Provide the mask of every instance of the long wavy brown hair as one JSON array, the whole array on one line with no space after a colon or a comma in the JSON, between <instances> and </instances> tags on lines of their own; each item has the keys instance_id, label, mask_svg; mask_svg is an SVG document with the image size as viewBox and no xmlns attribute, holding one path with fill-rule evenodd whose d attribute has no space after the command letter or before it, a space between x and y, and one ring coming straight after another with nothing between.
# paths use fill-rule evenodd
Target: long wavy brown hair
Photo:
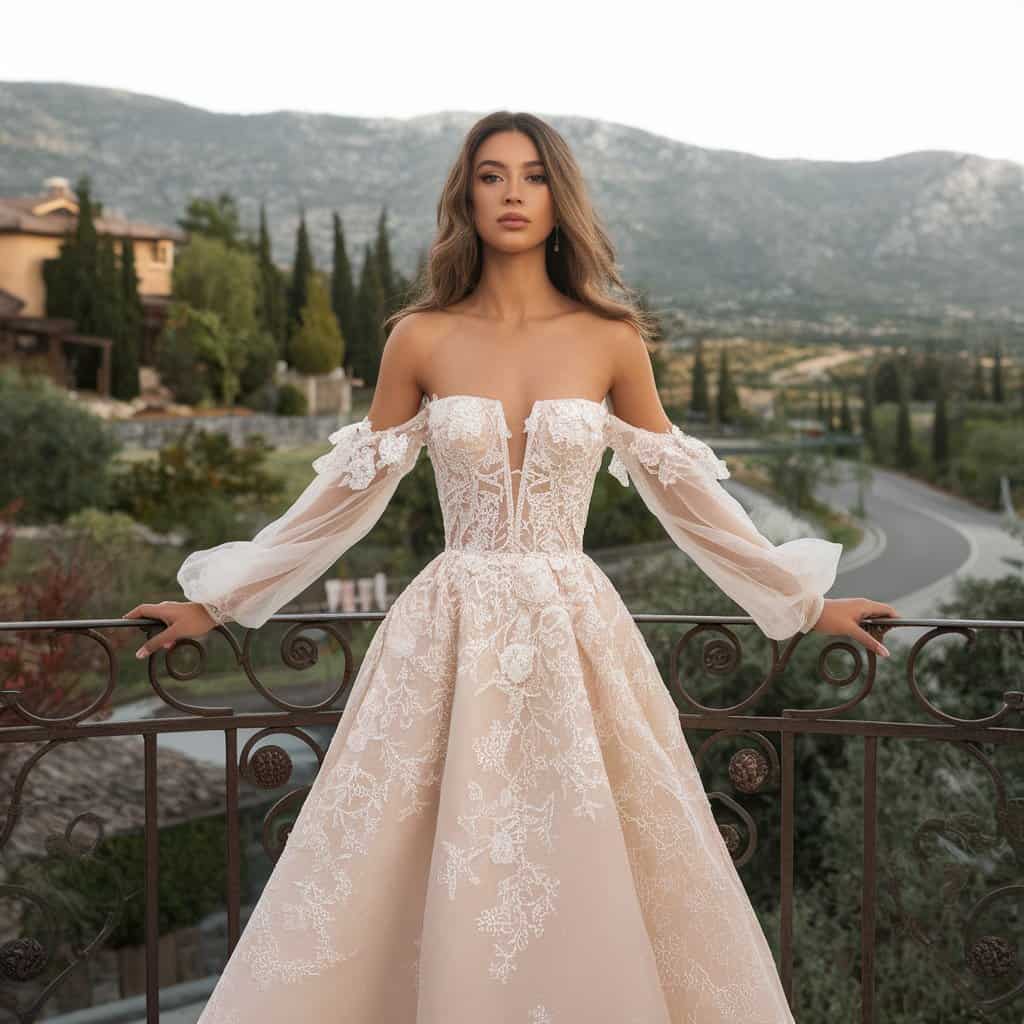
<instances>
[{"instance_id":1,"label":"long wavy brown hair","mask_svg":"<svg viewBox=\"0 0 1024 1024\"><path fill-rule=\"evenodd\" d=\"M473 222L470 195L475 155L484 140L497 131L517 131L530 136L543 162L553 200L555 220L559 227L559 252L553 251L553 231L546 242L546 264L549 277L556 289L606 318L629 321L647 341L656 336L656 320L636 303L637 293L623 282L617 268L613 246L592 205L580 168L563 136L540 118L525 112L496 111L480 119L471 127L449 172L437 206L437 230L422 271L414 287L412 300L386 318L385 332L410 313L439 310L457 302L473 291L482 274L483 248ZM623 298L612 297L616 288Z\"/></svg>"}]
</instances>

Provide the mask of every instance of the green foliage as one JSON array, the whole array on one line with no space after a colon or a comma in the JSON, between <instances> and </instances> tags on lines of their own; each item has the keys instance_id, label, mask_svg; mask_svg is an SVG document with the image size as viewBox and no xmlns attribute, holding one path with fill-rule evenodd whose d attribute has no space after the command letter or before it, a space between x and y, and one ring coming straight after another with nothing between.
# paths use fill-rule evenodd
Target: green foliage
<instances>
[{"instance_id":1,"label":"green foliage","mask_svg":"<svg viewBox=\"0 0 1024 1024\"><path fill-rule=\"evenodd\" d=\"M330 305L329 295L318 275L312 275L308 282L308 300L301 313L301 323L293 335L290 344L290 361L299 372L307 374L324 374L340 366L343 350L343 343L337 320Z\"/></svg>"},{"instance_id":2,"label":"green foliage","mask_svg":"<svg viewBox=\"0 0 1024 1024\"><path fill-rule=\"evenodd\" d=\"M68 514L86 506L105 507L109 496L109 470L112 457L120 448L119 442L100 418L73 402L47 379L0 367L0 475L0 506L18 497L25 499L20 518L23 522L42 524L62 521Z\"/></svg>"},{"instance_id":3,"label":"green foliage","mask_svg":"<svg viewBox=\"0 0 1024 1024\"><path fill-rule=\"evenodd\" d=\"M191 404L215 398L227 405L233 404L240 387L240 375L248 359L247 339L241 334L227 330L217 312L192 308L184 302L174 302L171 307L161 339L157 363L162 379L179 400Z\"/></svg>"},{"instance_id":4,"label":"green foliage","mask_svg":"<svg viewBox=\"0 0 1024 1024\"><path fill-rule=\"evenodd\" d=\"M180 400L192 404L213 398L232 405L239 393L254 394L271 380L279 353L277 341L266 326L264 305L267 288L274 289L251 246L232 245L218 237L194 236L174 267L174 291L176 302L162 337L157 360L164 380ZM192 379L196 370L200 368L200 380Z\"/></svg>"},{"instance_id":5,"label":"green foliage","mask_svg":"<svg viewBox=\"0 0 1024 1024\"><path fill-rule=\"evenodd\" d=\"M352 372L370 386L376 385L385 337L383 326L384 313L387 306L387 298L381 281L378 262L370 245L366 244L356 299L355 330L353 338L349 339Z\"/></svg>"},{"instance_id":6,"label":"green foliage","mask_svg":"<svg viewBox=\"0 0 1024 1024\"><path fill-rule=\"evenodd\" d=\"M985 421L971 424L964 443L962 455L957 460L957 474L960 485L968 494L993 508L999 507L1000 476L1006 475L1011 483L1019 487L1024 483L1024 433L1019 422L999 422Z\"/></svg>"},{"instance_id":7,"label":"green foliage","mask_svg":"<svg viewBox=\"0 0 1024 1024\"><path fill-rule=\"evenodd\" d=\"M771 481L773 492L792 510L798 512L814 507L814 491L818 483L827 478L832 471L835 462L829 455L813 450L788 449L774 455L752 458L751 462L765 471Z\"/></svg>"},{"instance_id":8,"label":"green foliage","mask_svg":"<svg viewBox=\"0 0 1024 1024\"><path fill-rule=\"evenodd\" d=\"M1012 1004L985 1017L971 1008L972 998L954 987L958 979L980 995L994 995L1006 987L974 979L964 966L964 926L972 906L986 894L1020 879L1020 798L1008 801L1008 823L1002 827L997 816L1000 789L982 762L958 743L884 737L878 740L878 871L876 950L877 1019L888 1024L949 1024L984 1020L1017 1024L1020 1009ZM810 733L795 739L795 991L794 1013L800 1021L843 1021L860 1019L860 901L863 873L863 741L858 737ZM928 698L946 712L963 717L982 717L999 708L1003 691L1018 688L1021 640L1009 632L979 631L979 641L970 648L957 636L932 642L918 661L917 678ZM723 738L706 750L700 769L718 819L743 825L714 794L728 794L753 817L758 831L754 857L739 871L763 927L776 954L780 927L778 788L747 795L732 789L726 771L728 757L741 746L756 746L749 737ZM771 657L768 642L754 627L736 628L744 654L736 671L723 675L704 668L700 634L679 651L677 679L669 677L671 648L694 626L659 624L641 626L659 667L682 711L693 712L677 692L678 684L707 707L727 707L749 696L762 680ZM675 554L668 558L641 560L614 581L631 610L716 615L745 614L697 569ZM786 670L747 712L772 717L785 708L821 708L849 700L863 684L863 674L842 688L822 683L817 658L828 638L813 634L801 639ZM906 664L895 646L892 661L878 661L871 695L843 717L855 720L931 723L906 683ZM1024 596L1020 575L991 584L977 580L959 584L956 600L940 608L943 615L1017 620ZM1019 934L1019 911L1010 897L987 908L974 934ZM1024 769L1024 751L1020 747L980 745L1009 783ZM851 668L849 655L832 653L827 668L839 677ZM710 734L686 724L686 736L694 752ZM706 631L705 639L720 639L720 631Z\"/></svg>"},{"instance_id":9,"label":"green foliage","mask_svg":"<svg viewBox=\"0 0 1024 1024\"><path fill-rule=\"evenodd\" d=\"M273 262L269 232L266 219L265 205L261 203L258 238L256 246L259 280L259 289L257 305L257 317L266 335L273 339L277 357L284 359L286 349L286 276Z\"/></svg>"},{"instance_id":10,"label":"green foliage","mask_svg":"<svg viewBox=\"0 0 1024 1024\"><path fill-rule=\"evenodd\" d=\"M58 548L68 564L77 566L91 582L83 604L78 610L81 617L107 617L111 607L118 607L124 598L144 590L149 577L148 543L139 535L136 523L127 514L87 507L68 517L64 524L66 530Z\"/></svg>"},{"instance_id":11,"label":"green foliage","mask_svg":"<svg viewBox=\"0 0 1024 1024\"><path fill-rule=\"evenodd\" d=\"M222 241L198 235L192 238L177 259L173 273L173 292L176 300L198 310L208 311L216 314L225 331L252 334L257 326L256 311L257 295L259 284L257 263L252 254L247 251L231 248Z\"/></svg>"},{"instance_id":12,"label":"green foliage","mask_svg":"<svg viewBox=\"0 0 1024 1024\"><path fill-rule=\"evenodd\" d=\"M62 909L60 916L79 941L89 941L101 931L109 914L119 911L119 919L106 944L114 948L145 943L145 835L141 832L118 834L102 840L92 857L77 857L73 853L47 857L24 865L15 872L18 880L36 891L46 891L48 903ZM158 890L160 935L194 925L223 904L226 887L226 825L222 819L202 818L161 829L158 838L159 862ZM29 935L41 926L33 906L27 913L23 926ZM246 885L248 866L244 857L241 862L242 885Z\"/></svg>"},{"instance_id":13,"label":"green foliage","mask_svg":"<svg viewBox=\"0 0 1024 1024\"><path fill-rule=\"evenodd\" d=\"M160 449L157 460L133 463L114 477L115 506L160 532L185 531L188 545L201 547L231 539L239 529L237 513L256 511L261 503L282 493L282 481L266 471L264 464L270 448L261 436L248 437L244 446L235 448L226 433L210 433L191 424L180 438Z\"/></svg>"},{"instance_id":14,"label":"green foliage","mask_svg":"<svg viewBox=\"0 0 1024 1024\"><path fill-rule=\"evenodd\" d=\"M716 415L719 423L731 423L735 421L741 411L739 396L729 368L727 347L723 345L720 349L719 364L718 387L716 395Z\"/></svg>"},{"instance_id":15,"label":"green foliage","mask_svg":"<svg viewBox=\"0 0 1024 1024\"><path fill-rule=\"evenodd\" d=\"M695 349L692 377L690 411L700 416L707 416L710 412L710 401L706 368L703 359L702 342L698 339Z\"/></svg>"},{"instance_id":16,"label":"green foliage","mask_svg":"<svg viewBox=\"0 0 1024 1024\"><path fill-rule=\"evenodd\" d=\"M143 324L143 313L138 294L133 245L131 238L121 238L121 257L119 262L111 235L98 235L95 222L102 212L102 205L92 199L90 178L84 175L76 185L79 213L75 228L61 243L58 257L44 261L43 276L46 287L46 312L48 316L72 318L78 333L106 338L111 341L111 391L114 397L126 400L139 394L138 356ZM98 348L72 344L67 352L70 373L76 387L85 390L98 389L101 354Z\"/></svg>"},{"instance_id":17,"label":"green foliage","mask_svg":"<svg viewBox=\"0 0 1024 1024\"><path fill-rule=\"evenodd\" d=\"M277 406L276 411L278 415L290 416L305 415L308 410L308 403L305 395L299 388L292 384L283 384L278 391Z\"/></svg>"},{"instance_id":18,"label":"green foliage","mask_svg":"<svg viewBox=\"0 0 1024 1024\"><path fill-rule=\"evenodd\" d=\"M122 400L129 400L139 395L139 355L144 319L144 312L138 289L139 280L136 272L133 239L127 236L120 239L120 314L112 353L111 388L113 396Z\"/></svg>"},{"instance_id":19,"label":"green foliage","mask_svg":"<svg viewBox=\"0 0 1024 1024\"><path fill-rule=\"evenodd\" d=\"M287 337L289 341L302 321L302 313L308 301L309 278L315 273L315 267L304 212L300 216L300 222L297 230L295 252L292 264L292 271L287 291L286 320Z\"/></svg>"},{"instance_id":20,"label":"green foliage","mask_svg":"<svg viewBox=\"0 0 1024 1024\"><path fill-rule=\"evenodd\" d=\"M243 334L240 340L246 353L246 359L239 375L239 389L242 396L254 395L266 388L273 386L276 365L279 358L277 340L264 329L260 328L249 334Z\"/></svg>"},{"instance_id":21,"label":"green foliage","mask_svg":"<svg viewBox=\"0 0 1024 1024\"><path fill-rule=\"evenodd\" d=\"M208 239L218 241L225 246L232 249L246 248L246 241L242 234L237 204L233 196L226 191L221 193L215 201L194 196L188 203L185 217L177 220L178 225L190 234L190 245L198 239Z\"/></svg>"},{"instance_id":22,"label":"green foliage","mask_svg":"<svg viewBox=\"0 0 1024 1024\"><path fill-rule=\"evenodd\" d=\"M340 218L336 212L332 215L333 233L333 260L331 276L331 304L340 326L343 339L348 343L342 357L342 364L348 368L351 362L351 344L354 338L355 328L355 288L352 275L351 263L348 256L345 238Z\"/></svg>"}]
</instances>

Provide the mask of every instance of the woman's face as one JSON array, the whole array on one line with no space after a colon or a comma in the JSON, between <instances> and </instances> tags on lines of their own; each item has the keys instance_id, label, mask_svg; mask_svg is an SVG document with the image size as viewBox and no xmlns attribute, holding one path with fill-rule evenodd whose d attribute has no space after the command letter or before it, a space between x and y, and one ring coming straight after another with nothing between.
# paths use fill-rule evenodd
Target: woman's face
<instances>
[{"instance_id":1,"label":"woman's face","mask_svg":"<svg viewBox=\"0 0 1024 1024\"><path fill-rule=\"evenodd\" d=\"M504 252L518 252L544 245L555 224L554 209L546 172L533 141L525 134L514 131L501 131L491 135L480 145L474 158L471 195L475 227L484 243ZM526 217L525 223L508 225L500 221L501 217L513 213Z\"/></svg>"}]
</instances>

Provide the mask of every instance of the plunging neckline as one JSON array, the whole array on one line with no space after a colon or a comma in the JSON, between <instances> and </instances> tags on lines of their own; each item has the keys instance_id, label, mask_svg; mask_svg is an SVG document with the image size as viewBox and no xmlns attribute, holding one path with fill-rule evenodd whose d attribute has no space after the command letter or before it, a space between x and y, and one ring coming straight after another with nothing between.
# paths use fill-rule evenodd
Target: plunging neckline
<instances>
[{"instance_id":1,"label":"plunging neckline","mask_svg":"<svg viewBox=\"0 0 1024 1024\"><path fill-rule=\"evenodd\" d=\"M497 397L463 393L440 396L433 393L429 396L424 396L428 405L438 402L456 399L466 399L496 405L503 433L501 444L504 468L512 512L513 531L518 534L522 508L524 472L527 468L535 427L534 417L539 407L547 404L580 402L597 407L607 413L606 402L577 396L535 399L519 433L527 433L527 441L524 448L522 466L512 469L508 441L512 435L503 401ZM519 487L513 488L512 475L519 475Z\"/></svg>"}]
</instances>

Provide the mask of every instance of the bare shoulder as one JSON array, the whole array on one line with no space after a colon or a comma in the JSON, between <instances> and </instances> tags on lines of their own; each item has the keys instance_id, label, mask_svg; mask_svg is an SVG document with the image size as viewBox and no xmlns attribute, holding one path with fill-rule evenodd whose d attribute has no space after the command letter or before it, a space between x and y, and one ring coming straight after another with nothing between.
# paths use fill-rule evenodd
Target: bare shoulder
<instances>
[{"instance_id":1,"label":"bare shoulder","mask_svg":"<svg viewBox=\"0 0 1024 1024\"><path fill-rule=\"evenodd\" d=\"M603 326L600 331L604 356L610 368L611 387L614 389L620 385L631 381L635 384L644 380L649 373L653 383L653 373L647 344L639 330L626 320L600 318Z\"/></svg>"},{"instance_id":2,"label":"bare shoulder","mask_svg":"<svg viewBox=\"0 0 1024 1024\"><path fill-rule=\"evenodd\" d=\"M665 412L658 392L647 341L635 326L624 320L608 321L604 333L604 342L611 371L610 395L615 414L630 423L649 430L660 431L669 429L671 422Z\"/></svg>"},{"instance_id":3,"label":"bare shoulder","mask_svg":"<svg viewBox=\"0 0 1024 1024\"><path fill-rule=\"evenodd\" d=\"M391 330L383 346L378 377L368 415L375 429L384 429L404 422L416 415L422 395L421 383L424 367L428 365L434 332L429 313L409 313L400 319Z\"/></svg>"}]
</instances>

